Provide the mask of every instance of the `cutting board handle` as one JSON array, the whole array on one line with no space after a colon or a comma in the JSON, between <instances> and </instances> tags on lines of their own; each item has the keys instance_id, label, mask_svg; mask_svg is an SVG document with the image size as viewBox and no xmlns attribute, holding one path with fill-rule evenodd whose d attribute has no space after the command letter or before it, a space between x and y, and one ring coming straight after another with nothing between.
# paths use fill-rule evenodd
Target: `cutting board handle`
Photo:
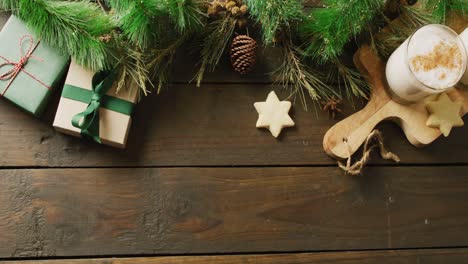
<instances>
[{"instance_id":1,"label":"cutting board handle","mask_svg":"<svg viewBox=\"0 0 468 264\"><path fill-rule=\"evenodd\" d=\"M391 115L387 104L391 102L391 99L385 90L385 64L374 54L370 47L365 47L358 50L354 57L354 63L361 73L366 77L372 92L369 103L360 111L333 126L325 135L323 143L324 150L331 156L338 159L346 159L356 152L370 134L381 121L387 118Z\"/></svg>"},{"instance_id":2,"label":"cutting board handle","mask_svg":"<svg viewBox=\"0 0 468 264\"><path fill-rule=\"evenodd\" d=\"M389 117L391 113L385 110L388 108L385 105L379 106L377 112L375 103L371 101L364 109L356 113L333 126L325 135L323 143L324 150L331 156L338 159L346 159L353 155L365 141L378 124L385 119Z\"/></svg>"}]
</instances>

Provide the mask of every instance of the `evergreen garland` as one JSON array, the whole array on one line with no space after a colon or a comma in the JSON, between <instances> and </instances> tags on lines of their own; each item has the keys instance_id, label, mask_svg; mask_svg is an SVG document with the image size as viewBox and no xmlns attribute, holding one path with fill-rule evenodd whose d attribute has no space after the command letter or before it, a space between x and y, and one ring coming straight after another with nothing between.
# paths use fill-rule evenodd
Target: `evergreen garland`
<instances>
[{"instance_id":1,"label":"evergreen garland","mask_svg":"<svg viewBox=\"0 0 468 264\"><path fill-rule=\"evenodd\" d=\"M119 73L118 90L127 87L130 80L136 81L145 94L148 89L149 80L148 72L158 72L167 75L170 63L157 63L158 58L169 59L174 58L158 53L166 49L168 36L174 37L169 32L176 30L181 35L188 31L194 31L202 27L204 15L200 8L199 2L195 0L169 0L165 1L151 0L106 0L105 2L112 10L110 14L106 14L105 10L101 10L98 5L86 0L79 1L51 0L0 0L0 8L11 12L19 17L39 35L43 41L69 53L77 63L93 71L107 70L116 67ZM166 77L162 76L158 88L165 84ZM175 53L175 49L170 51L171 55Z\"/></svg>"},{"instance_id":2,"label":"evergreen garland","mask_svg":"<svg viewBox=\"0 0 468 264\"><path fill-rule=\"evenodd\" d=\"M406 38L422 25L437 22L445 22L449 13L454 12L464 15L468 7L468 0L420 0L419 5L409 6L405 0L323 0L324 8L317 8L307 12L303 9L303 0L92 0L38 0L0 0L0 8L11 12L24 21L46 42L69 53L80 64L94 71L116 68L119 72L118 89L127 87L129 81L135 81L145 93L154 84L158 92L169 83L172 63L179 49L197 36L202 40L200 47L200 67L195 79L199 87L206 72L213 72L224 54L235 33L248 34L248 29L241 25L248 23L244 14L249 14L251 22L255 22L261 29L264 46L277 46L283 57L279 69L273 73L280 84L291 89L291 96L299 96L305 107L306 95L317 101L343 97L341 90L335 90L326 84L332 78L343 84L346 97L367 97L366 83L357 71L343 62L344 50L351 41L357 44L368 43L384 58L388 57ZM330 70L328 76L322 76L315 68L315 63Z\"/></svg>"}]
</instances>

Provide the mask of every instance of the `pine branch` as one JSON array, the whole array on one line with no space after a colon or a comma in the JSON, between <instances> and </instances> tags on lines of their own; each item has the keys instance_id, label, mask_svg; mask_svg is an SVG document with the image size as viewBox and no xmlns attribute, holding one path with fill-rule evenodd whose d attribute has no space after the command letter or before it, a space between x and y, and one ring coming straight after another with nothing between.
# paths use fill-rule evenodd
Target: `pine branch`
<instances>
[{"instance_id":1,"label":"pine branch","mask_svg":"<svg viewBox=\"0 0 468 264\"><path fill-rule=\"evenodd\" d=\"M0 3L0 9L5 10L11 10L9 11L18 10L19 8L19 1L17 0L1 0Z\"/></svg>"},{"instance_id":2,"label":"pine branch","mask_svg":"<svg viewBox=\"0 0 468 264\"><path fill-rule=\"evenodd\" d=\"M105 0L106 4L114 9L115 9L116 12L121 13L131 9L133 6L135 0Z\"/></svg>"},{"instance_id":3,"label":"pine branch","mask_svg":"<svg viewBox=\"0 0 468 264\"><path fill-rule=\"evenodd\" d=\"M384 59L388 59L393 52L412 34L421 27L428 24L433 23L433 18L424 10L418 7L412 6L400 5L398 8L399 17L391 21L387 21L387 27L375 35L375 48L378 54Z\"/></svg>"},{"instance_id":4,"label":"pine branch","mask_svg":"<svg viewBox=\"0 0 468 264\"><path fill-rule=\"evenodd\" d=\"M151 69L152 75L152 79L156 81L156 86L158 95L164 87L168 84L170 75L171 67L173 63L176 52L187 40L191 34L187 32L183 34L175 36L159 43L155 49L151 50L151 59L147 66Z\"/></svg>"},{"instance_id":5,"label":"pine branch","mask_svg":"<svg viewBox=\"0 0 468 264\"><path fill-rule=\"evenodd\" d=\"M186 30L192 31L199 28L204 25L202 20L206 15L201 9L201 3L195 0L173 0L165 2L165 8L172 19L176 25L176 26L180 33Z\"/></svg>"},{"instance_id":6,"label":"pine branch","mask_svg":"<svg viewBox=\"0 0 468 264\"><path fill-rule=\"evenodd\" d=\"M200 28L204 24L203 17L204 15L200 8L199 0L167 0L163 1L155 0L144 0L140 1L126 0L107 0L107 4L113 9L117 16L123 33L134 46L138 47L140 52L136 52L138 60L133 57L132 61L138 64L146 64L138 71L131 74L132 68L130 64L126 66L124 72L135 77L142 76L148 78L146 70L150 69L152 73L152 79L156 79L156 86L158 93L168 83L173 59L178 48L187 40L189 35ZM142 57L141 52L145 53L146 55ZM144 84L141 77L139 82Z\"/></svg>"},{"instance_id":7,"label":"pine branch","mask_svg":"<svg viewBox=\"0 0 468 264\"><path fill-rule=\"evenodd\" d=\"M163 1L153 0L140 0L136 1L124 0L107 0L108 5L115 9L121 18L120 26L131 42L139 46L140 48L145 49L151 46L160 38L164 38L164 34L175 29L181 32L198 30L203 24L204 13L201 11L199 2L196 0L167 0ZM161 23L166 27L161 29ZM172 24L164 23L169 20Z\"/></svg>"},{"instance_id":8,"label":"pine branch","mask_svg":"<svg viewBox=\"0 0 468 264\"><path fill-rule=\"evenodd\" d=\"M339 61L335 61L332 66L337 69L334 71L329 71L328 80L337 83L341 93L344 89L345 96L352 102L355 97L368 99L370 91L369 86L367 82L360 73L356 70L347 66Z\"/></svg>"},{"instance_id":9,"label":"pine branch","mask_svg":"<svg viewBox=\"0 0 468 264\"><path fill-rule=\"evenodd\" d=\"M102 35L107 34L116 28L109 17L102 13L97 6L89 2L38 0L20 0L15 4L10 0L0 0L0 7L10 11L19 17L39 35L43 41L59 49L67 52L80 64L95 71L106 69L111 67L109 50L105 43L99 39Z\"/></svg>"},{"instance_id":10,"label":"pine branch","mask_svg":"<svg viewBox=\"0 0 468 264\"><path fill-rule=\"evenodd\" d=\"M447 16L449 12L456 12L463 15L468 11L468 0L421 0L424 7L431 12L433 18L436 23L445 23Z\"/></svg>"},{"instance_id":11,"label":"pine branch","mask_svg":"<svg viewBox=\"0 0 468 264\"><path fill-rule=\"evenodd\" d=\"M274 42L277 33L283 29L290 27L291 22L300 20L304 17L303 8L303 1L299 0L267 0L263 1L255 0L246 0L251 16L262 26L263 40L265 44L270 44Z\"/></svg>"},{"instance_id":12,"label":"pine branch","mask_svg":"<svg viewBox=\"0 0 468 264\"><path fill-rule=\"evenodd\" d=\"M209 24L206 30L207 34L205 38L201 52L201 60L202 60L200 68L195 78L197 82L197 87L200 87L206 71L212 72L215 70L231 39L235 29L237 20L229 16L214 21Z\"/></svg>"},{"instance_id":13,"label":"pine branch","mask_svg":"<svg viewBox=\"0 0 468 264\"><path fill-rule=\"evenodd\" d=\"M301 36L307 41L305 50L307 54L321 63L325 63L336 59L341 55L346 44L356 37L363 31L369 29L369 24L372 22L376 15L380 14L385 2L384 0L351 0L347 1L339 0L328 0L324 2L328 7L314 9L301 25Z\"/></svg>"},{"instance_id":14,"label":"pine branch","mask_svg":"<svg viewBox=\"0 0 468 264\"><path fill-rule=\"evenodd\" d=\"M164 15L157 7L156 2L152 0L145 0L141 1L139 0L133 2L131 6L126 13L122 16L121 21L121 27L124 33L128 38L131 42L137 45L141 48L144 49L150 46L156 39L157 22L155 18L160 17Z\"/></svg>"},{"instance_id":15,"label":"pine branch","mask_svg":"<svg viewBox=\"0 0 468 264\"><path fill-rule=\"evenodd\" d=\"M295 98L299 97L300 100L305 110L307 110L307 96L309 96L315 103L323 100L327 100L334 97L340 97L338 93L322 81L322 77L320 73L310 68L310 67L303 63L304 59L303 52L292 44L291 40L282 40L282 55L283 57L281 65L273 74L278 76L279 80L278 83L283 86L291 89L290 97Z\"/></svg>"},{"instance_id":16,"label":"pine branch","mask_svg":"<svg viewBox=\"0 0 468 264\"><path fill-rule=\"evenodd\" d=\"M105 69L115 68L119 71L118 90L129 87L129 81L134 80L146 94L148 84L151 85L148 75L148 61L151 65L145 48L151 46L158 46L162 39L176 28L181 31L188 32L203 23L202 19L203 15L199 8L197 0L170 0L166 1L152 0L104 0L107 4L113 8L114 20L96 5L87 1L27 0L0 0L0 7L12 12L26 22L46 42L53 45L59 49L67 51L78 63L94 71L99 71ZM166 69L161 72L169 72L171 62L162 60L157 69ZM115 29L119 23L123 33L119 35ZM171 60L175 52L162 56ZM164 82L160 82L158 88L162 86ZM177 45L182 45L181 39ZM160 80L165 79L161 76Z\"/></svg>"},{"instance_id":17,"label":"pine branch","mask_svg":"<svg viewBox=\"0 0 468 264\"><path fill-rule=\"evenodd\" d=\"M129 45L121 35L114 33L112 39L113 54L115 54L115 60L117 60L115 67L118 73L117 89L117 93L121 91L133 88L132 82L136 83L138 88L146 95L148 90L151 90L147 87L152 85L150 81L149 82L148 69L146 62L147 58L137 47Z\"/></svg>"}]
</instances>

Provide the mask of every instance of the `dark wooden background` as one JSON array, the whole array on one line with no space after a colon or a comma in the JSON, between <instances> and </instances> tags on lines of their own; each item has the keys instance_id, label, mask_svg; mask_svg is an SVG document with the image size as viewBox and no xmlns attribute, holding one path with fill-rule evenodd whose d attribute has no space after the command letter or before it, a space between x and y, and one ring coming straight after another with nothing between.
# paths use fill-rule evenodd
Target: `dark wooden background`
<instances>
[{"instance_id":1,"label":"dark wooden background","mask_svg":"<svg viewBox=\"0 0 468 264\"><path fill-rule=\"evenodd\" d=\"M439 139L432 145L422 149L412 147L397 126L389 123L380 126L392 151L400 155L403 162L397 165L375 159L361 177L346 176L322 150L322 136L335 122L322 113L317 117L313 111L305 113L299 104L295 105L292 114L298 126L284 131L279 140L275 140L268 131L255 129L257 115L252 103L265 100L269 91L276 90L282 99L287 97L288 92L274 85L265 73L272 70L276 62L261 55L258 67L251 75L242 78L232 72L226 60L217 72L208 76L202 89L188 83L195 72L185 65L193 65L194 59L183 56L175 69L176 83L160 95L146 98L138 106L126 151L87 142L58 133L51 128L59 93L43 119L35 119L2 100L0 109L0 261L22 261L60 263L279 263L466 263L468 256L468 127L456 128L450 138ZM343 118L354 111L348 107ZM8 15L2 15L0 24L4 23Z\"/></svg>"}]
</instances>

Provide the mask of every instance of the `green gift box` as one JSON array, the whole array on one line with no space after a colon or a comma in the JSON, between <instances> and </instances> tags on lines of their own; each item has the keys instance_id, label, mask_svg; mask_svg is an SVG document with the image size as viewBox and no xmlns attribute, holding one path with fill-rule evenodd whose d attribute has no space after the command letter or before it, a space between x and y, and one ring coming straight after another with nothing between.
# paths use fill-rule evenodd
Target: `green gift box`
<instances>
[{"instance_id":1,"label":"green gift box","mask_svg":"<svg viewBox=\"0 0 468 264\"><path fill-rule=\"evenodd\" d=\"M38 116L42 113L52 92L67 68L69 56L43 43L21 20L14 16L11 16L0 33L0 95L26 111Z\"/></svg>"}]
</instances>

